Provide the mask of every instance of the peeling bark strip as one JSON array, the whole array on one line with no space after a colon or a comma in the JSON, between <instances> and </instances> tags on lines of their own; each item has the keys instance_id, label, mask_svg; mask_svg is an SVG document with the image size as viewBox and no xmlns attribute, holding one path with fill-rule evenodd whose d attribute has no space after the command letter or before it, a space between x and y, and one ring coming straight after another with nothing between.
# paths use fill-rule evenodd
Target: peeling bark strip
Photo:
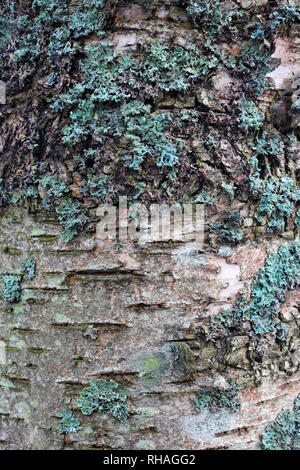
<instances>
[{"instance_id":1,"label":"peeling bark strip","mask_svg":"<svg viewBox=\"0 0 300 470\"><path fill-rule=\"evenodd\" d=\"M164 450L297 448L299 439L300 348L299 231L300 224L299 155L300 2L241 0L226 2L206 0L176 0L123 2L99 0L4 1L0 7L0 290L0 449L129 449ZM115 206L120 197L127 197L129 206L171 208L177 204L204 208L204 244L192 243L189 222L185 228L187 239L174 239L168 228L162 231L165 239L136 241L127 237L127 208L119 211L115 238L103 240L96 228L104 214L96 210L100 205ZM138 231L134 212L128 223Z\"/></svg>"}]
</instances>

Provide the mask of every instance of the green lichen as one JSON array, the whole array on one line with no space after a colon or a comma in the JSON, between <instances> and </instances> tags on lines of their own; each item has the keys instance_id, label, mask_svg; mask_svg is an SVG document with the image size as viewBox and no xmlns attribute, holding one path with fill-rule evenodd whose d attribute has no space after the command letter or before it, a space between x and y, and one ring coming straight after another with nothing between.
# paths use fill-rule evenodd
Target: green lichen
<instances>
[{"instance_id":1,"label":"green lichen","mask_svg":"<svg viewBox=\"0 0 300 470\"><path fill-rule=\"evenodd\" d=\"M199 120L200 115L199 115L198 111L191 109L193 110L184 110L180 112L180 118L178 121L178 125L181 126L185 126L187 122L188 123L197 123Z\"/></svg>"},{"instance_id":2,"label":"green lichen","mask_svg":"<svg viewBox=\"0 0 300 470\"><path fill-rule=\"evenodd\" d=\"M265 77L272 69L270 64L271 60L270 52L267 50L261 47L261 44L254 41L242 47L241 55L238 58L235 70L237 72L245 79L246 89L249 92L256 95L260 95L268 88L269 84Z\"/></svg>"},{"instance_id":3,"label":"green lichen","mask_svg":"<svg viewBox=\"0 0 300 470\"><path fill-rule=\"evenodd\" d=\"M195 88L204 84L209 89L211 77L221 68L228 70L242 82L238 87L244 94L241 103L241 113L237 118L238 127L246 133L255 134L264 123L264 114L257 106L254 96L265 90L267 86L265 76L270 69L272 37L268 33L290 22L299 22L299 8L297 4L263 9L264 23L248 22L249 15L233 5L229 8L219 0L190 0L183 3L196 28L205 33L205 40L197 33L195 40L174 45L157 41L141 43L138 57L117 53L101 39L105 30L112 25L114 3L101 0L82 0L70 4L65 0L34 0L20 12L11 8L9 22L6 14L7 31L2 34L10 41L8 65L14 60L24 64L24 85L35 72L48 64L44 82L46 102L52 102L52 111L63 114L62 139L67 160L71 152L75 154L70 171L63 180L53 175L54 165L38 162L30 179L19 192L0 187L0 205L36 199L46 211L56 211L62 226L63 240L69 242L88 223L86 198L92 203L114 199L125 185L134 199L149 197L149 191L143 191L144 172L154 173L158 178L159 197L172 198L177 191L181 167L184 173L189 166L193 167L194 156L188 144L184 146L182 134L197 132L204 147L216 158L223 134L222 127L207 128L203 115L208 111L203 103L197 103L197 109L185 109L179 113L178 109L185 93L190 90L194 100ZM284 204L280 187L276 203L267 199L272 186L266 182L265 197L262 180L267 178L255 179L260 191L261 202L256 215L259 223L275 207L270 217L268 229L281 230L287 217L293 216L289 209L295 206L294 192ZM276 149L281 152L280 141L263 134L253 141L256 148L253 159L261 160L273 156L276 160ZM211 230L217 234L219 242L236 244L244 238L238 224L225 222L225 227L211 225ZM241 53L237 56L227 52L219 40L228 42L229 36L231 41L239 39L243 45ZM26 146L33 154L32 161L38 160L39 139L38 135L29 138ZM232 202L239 188L223 183L222 187ZM75 171L81 197L71 196L72 175ZM172 112L158 112L156 107L163 103L175 102ZM95 33L100 38L84 48L84 38ZM211 109L208 116L215 121L216 117ZM206 203L213 204L214 198L207 198ZM69 79L64 80L67 66ZM254 189L254 180L250 180L250 187ZM234 114L240 113L237 103ZM204 195L199 195L202 203L205 199ZM244 30L247 22L249 31Z\"/></svg>"},{"instance_id":4,"label":"green lichen","mask_svg":"<svg viewBox=\"0 0 300 470\"><path fill-rule=\"evenodd\" d=\"M1 278L2 284L2 289L1 291L2 297L6 302L11 303L15 303L20 301L21 297L21 276L19 275L12 275L4 273Z\"/></svg>"},{"instance_id":5,"label":"green lichen","mask_svg":"<svg viewBox=\"0 0 300 470\"><path fill-rule=\"evenodd\" d=\"M295 213L297 203L300 201L300 190L295 185L293 180L285 174L280 178L271 177L267 180L261 179L258 172L250 177L250 190L253 196L257 197L260 196L260 202L255 214L255 217L258 222L263 222L265 216L268 220L267 225L267 230L270 232L283 232L285 228L287 219Z\"/></svg>"},{"instance_id":6,"label":"green lichen","mask_svg":"<svg viewBox=\"0 0 300 470\"><path fill-rule=\"evenodd\" d=\"M239 18L243 16L243 11L237 11L222 8L222 2L219 0L211 1L213 0L189 0L187 8L187 12L198 27L204 30L208 37L212 38L223 33L225 29L229 29L232 34L236 33L236 29L232 25L233 18Z\"/></svg>"},{"instance_id":7,"label":"green lichen","mask_svg":"<svg viewBox=\"0 0 300 470\"><path fill-rule=\"evenodd\" d=\"M168 127L171 121L171 116L167 113L151 116L150 111L150 107L136 101L133 101L120 108L124 119L124 137L129 141L132 150L124 154L125 165L135 170L139 170L146 157L155 158L158 167L165 166L173 167L179 163L180 148L178 143L170 141L164 134Z\"/></svg>"},{"instance_id":8,"label":"green lichen","mask_svg":"<svg viewBox=\"0 0 300 470\"><path fill-rule=\"evenodd\" d=\"M202 190L195 199L195 203L212 205L212 206L214 205L216 201L215 197L211 196L208 191L204 190Z\"/></svg>"},{"instance_id":9,"label":"green lichen","mask_svg":"<svg viewBox=\"0 0 300 470\"><path fill-rule=\"evenodd\" d=\"M105 10L106 2L105 0L85 0L81 2L80 9L74 10L71 15L69 23L69 28L72 36L76 39L87 36L93 33L99 34L104 28L106 21L106 14Z\"/></svg>"},{"instance_id":10,"label":"green lichen","mask_svg":"<svg viewBox=\"0 0 300 470\"><path fill-rule=\"evenodd\" d=\"M211 325L211 340L216 337L223 336L226 330L237 329L241 329L244 321L249 321L252 329L249 334L258 338L267 335L271 335L281 340L285 340L285 329L284 325L280 319L280 307L283 302L288 291L295 289L299 286L300 280L300 248L299 244L293 243L293 244L281 247L277 253L271 253L268 257L264 267L260 268L257 275L252 284L250 298L242 297L242 299L236 302L232 310L222 310L217 316L213 318Z\"/></svg>"},{"instance_id":11,"label":"green lichen","mask_svg":"<svg viewBox=\"0 0 300 470\"><path fill-rule=\"evenodd\" d=\"M11 41L12 37L12 33L14 24L13 14L14 16L14 2L11 2L10 7L9 5L9 10L6 15L0 16L0 50L1 48L5 49Z\"/></svg>"},{"instance_id":12,"label":"green lichen","mask_svg":"<svg viewBox=\"0 0 300 470\"><path fill-rule=\"evenodd\" d=\"M87 179L82 185L80 189L80 193L87 197L95 199L98 201L102 201L106 200L109 196L114 197L114 191L113 187L109 184L107 175L95 176L88 174Z\"/></svg>"},{"instance_id":13,"label":"green lichen","mask_svg":"<svg viewBox=\"0 0 300 470\"><path fill-rule=\"evenodd\" d=\"M195 399L196 410L200 412L206 409L206 408L212 413L222 410L226 410L230 412L234 413L239 411L241 407L240 401L236 397L239 392L239 387L233 383L230 379L226 379L229 385L229 389L224 389L214 388L210 390L204 387L199 390Z\"/></svg>"},{"instance_id":14,"label":"green lichen","mask_svg":"<svg viewBox=\"0 0 300 470\"><path fill-rule=\"evenodd\" d=\"M271 30L276 30L279 26L288 24L289 23L293 23L300 24L300 6L299 0L294 3L287 5L281 5L277 8L269 15L270 25Z\"/></svg>"},{"instance_id":15,"label":"green lichen","mask_svg":"<svg viewBox=\"0 0 300 470\"><path fill-rule=\"evenodd\" d=\"M168 92L186 90L196 81L204 77L211 71L217 68L220 62L220 57L212 50L209 58L193 45L182 47L171 48L161 43L153 43L145 59L138 64L128 55L119 56L110 49L106 43L89 45L85 50L86 58L80 64L85 79L82 83L77 83L65 93L56 98L52 106L54 110L61 111L67 108L71 109L69 125L63 129L63 142L72 147L86 140L92 133L96 141L102 145L110 138L124 135L134 147L131 154L125 154L125 164L134 170L139 169L146 157L156 157L158 166L174 166L178 161L178 144L169 140L164 134L168 129L171 119L168 114L152 115L149 106L133 98L133 90L143 88L150 94L157 93L158 89ZM120 109L116 111L110 111L111 103L120 104Z\"/></svg>"},{"instance_id":16,"label":"green lichen","mask_svg":"<svg viewBox=\"0 0 300 470\"><path fill-rule=\"evenodd\" d=\"M155 352L148 354L146 353L132 359L132 366L140 371L140 379L142 383L146 386L152 385L158 381L160 376L166 371L167 371L170 365L167 359L165 354L161 352Z\"/></svg>"},{"instance_id":17,"label":"green lichen","mask_svg":"<svg viewBox=\"0 0 300 470\"><path fill-rule=\"evenodd\" d=\"M68 9L68 2L61 0L61 2L40 0L34 0L32 4L30 15L24 15L17 19L16 28L18 33L15 48L14 59L19 62L33 62L38 59L41 53L42 45L43 31L47 31L49 27L54 27L54 30L50 36L48 47L48 56L55 69L57 58L61 57L65 55L70 55L76 52L72 45L72 41L88 36L95 32L100 36L106 23L106 13L105 9L106 3L104 0L92 0L88 2L83 0L77 8Z\"/></svg>"},{"instance_id":18,"label":"green lichen","mask_svg":"<svg viewBox=\"0 0 300 470\"><path fill-rule=\"evenodd\" d=\"M91 415L93 412L98 411L105 413L109 413L118 421L125 422L129 414L129 410L126 404L126 395L116 382L112 380L108 381L100 379L91 381L89 386L83 390L78 401L78 406L84 415Z\"/></svg>"},{"instance_id":19,"label":"green lichen","mask_svg":"<svg viewBox=\"0 0 300 470\"><path fill-rule=\"evenodd\" d=\"M16 42L16 48L14 54L14 60L17 62L27 62L31 63L35 61L38 57L41 51L40 46L40 39L42 31L41 23L34 23L28 15L23 15L17 19L16 27L19 33Z\"/></svg>"},{"instance_id":20,"label":"green lichen","mask_svg":"<svg viewBox=\"0 0 300 470\"><path fill-rule=\"evenodd\" d=\"M228 183L222 182L221 186L224 190L227 196L230 200L231 201L233 201L235 196L234 184L232 183Z\"/></svg>"},{"instance_id":21,"label":"green lichen","mask_svg":"<svg viewBox=\"0 0 300 470\"><path fill-rule=\"evenodd\" d=\"M244 236L243 232L237 227L240 227L242 223L243 219L238 212L235 212L230 214L223 218L221 222L213 222L209 224L210 231L218 236L218 242L221 243L236 244L243 240Z\"/></svg>"},{"instance_id":22,"label":"green lichen","mask_svg":"<svg viewBox=\"0 0 300 470\"><path fill-rule=\"evenodd\" d=\"M254 92L256 96L262 94L268 87L268 82L265 77L272 69L270 51L266 44L266 40L271 37L283 26L293 23L299 24L300 20L300 9L299 2L286 5L280 5L272 11L263 23L257 22L254 25L254 29L250 37L252 41L242 48L242 52L238 60L237 66L237 70L243 74L246 81L246 87L247 91Z\"/></svg>"},{"instance_id":23,"label":"green lichen","mask_svg":"<svg viewBox=\"0 0 300 470\"><path fill-rule=\"evenodd\" d=\"M70 242L87 223L88 223L89 219L87 215L87 210L82 207L79 201L75 200L67 199L63 199L59 201L59 205L56 209L58 216L59 221L62 227L62 240L66 242Z\"/></svg>"},{"instance_id":24,"label":"green lichen","mask_svg":"<svg viewBox=\"0 0 300 470\"><path fill-rule=\"evenodd\" d=\"M27 280L31 280L34 279L35 275L35 271L36 265L35 261L30 258L31 259L28 259L26 263L22 264L22 265L21 269L24 276Z\"/></svg>"},{"instance_id":25,"label":"green lichen","mask_svg":"<svg viewBox=\"0 0 300 470\"><path fill-rule=\"evenodd\" d=\"M65 434L77 432L81 429L80 422L78 418L69 410L67 408L63 408L65 409L60 413L57 416L61 418L59 432L61 434Z\"/></svg>"},{"instance_id":26,"label":"green lichen","mask_svg":"<svg viewBox=\"0 0 300 470\"><path fill-rule=\"evenodd\" d=\"M241 105L241 113L238 119L238 127L239 127L247 132L250 130L257 130L261 128L263 124L264 120L264 112L259 110L253 101L248 101L243 98Z\"/></svg>"},{"instance_id":27,"label":"green lichen","mask_svg":"<svg viewBox=\"0 0 300 470\"><path fill-rule=\"evenodd\" d=\"M116 55L105 42L101 44L93 44L86 47L85 52L86 56L85 60L80 62L81 69L85 78L82 83L77 83L67 92L60 95L53 103L52 108L57 111L61 111L66 108L71 107L75 108L71 111L69 125L63 129L63 142L71 147L85 140L90 133L95 133L97 140L101 142L105 138L105 134L101 125L104 111L106 111L104 105L108 103L120 103L130 96L126 89L126 81L125 73L133 65L133 61L125 55L118 59ZM109 132L109 127L105 132Z\"/></svg>"},{"instance_id":28,"label":"green lichen","mask_svg":"<svg viewBox=\"0 0 300 470\"><path fill-rule=\"evenodd\" d=\"M37 181L41 184L42 187L46 189L49 197L56 197L60 198L62 197L69 192L69 189L63 179L59 179L55 177L49 173L48 173L44 175Z\"/></svg>"},{"instance_id":29,"label":"green lichen","mask_svg":"<svg viewBox=\"0 0 300 470\"><path fill-rule=\"evenodd\" d=\"M204 55L199 48L193 45L187 45L184 47L177 47L171 48L162 43L154 42L151 46L145 59L138 67L136 74L151 85L158 87L160 90L168 92L177 91L184 91L191 87L195 82L200 80L219 67L220 63L219 57L211 51L210 55ZM209 43L204 44L207 48Z\"/></svg>"},{"instance_id":30,"label":"green lichen","mask_svg":"<svg viewBox=\"0 0 300 470\"><path fill-rule=\"evenodd\" d=\"M252 158L267 157L272 156L270 157L275 157L284 150L284 143L280 136L272 136L268 131L264 131L261 136L256 137L256 138L253 142L249 142L250 147L252 148L254 152Z\"/></svg>"},{"instance_id":31,"label":"green lichen","mask_svg":"<svg viewBox=\"0 0 300 470\"><path fill-rule=\"evenodd\" d=\"M212 134L208 134L204 140L203 139L203 143L205 147L206 148L211 151L212 150L214 150L218 149L220 144L218 139L213 135Z\"/></svg>"},{"instance_id":32,"label":"green lichen","mask_svg":"<svg viewBox=\"0 0 300 470\"><path fill-rule=\"evenodd\" d=\"M268 426L267 427L262 437L262 445L265 450L300 450L300 396L299 394L295 401L293 410L289 410L287 409L280 412L274 423Z\"/></svg>"}]
</instances>

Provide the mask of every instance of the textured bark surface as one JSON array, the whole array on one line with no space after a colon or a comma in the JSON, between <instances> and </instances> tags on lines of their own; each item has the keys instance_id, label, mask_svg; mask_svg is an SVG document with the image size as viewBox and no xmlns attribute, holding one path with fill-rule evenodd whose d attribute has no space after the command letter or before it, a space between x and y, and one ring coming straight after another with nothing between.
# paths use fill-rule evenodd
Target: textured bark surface
<instances>
[{"instance_id":1,"label":"textured bark surface","mask_svg":"<svg viewBox=\"0 0 300 470\"><path fill-rule=\"evenodd\" d=\"M300 291L294 291L283 308L287 324L294 332L293 341L284 352L275 344L271 345L266 358L260 364L252 360L248 336L230 337L221 353L199 338L198 329L212 313L233 302L236 295L264 262L266 243L251 243L241 246L233 258L224 259L209 251L195 254L192 244L151 244L139 249L129 246L118 252L110 245L105 246L93 236L81 236L76 242L66 245L59 240L59 230L56 224L13 210L1 220L1 264L9 272L16 272L30 255L38 262L36 279L22 284L22 302L11 307L1 300L1 337L6 349L6 365L2 365L1 398L1 447L27 449L93 448L106 449L201 449L205 448L250 449L260 448L260 436L266 425L273 421L281 409L291 407L300 387L299 364L299 306ZM112 418L96 413L90 417L82 417L82 430L63 438L58 435L58 414L66 404L76 410L77 399L84 386L96 378L114 379L127 389L130 416L126 424L116 424ZM240 412L234 414L224 411L211 414L206 411L196 413L194 399L200 386L225 386L224 376L229 376L242 385ZM170 351L170 343L180 346L181 356L175 361Z\"/></svg>"},{"instance_id":2,"label":"textured bark surface","mask_svg":"<svg viewBox=\"0 0 300 470\"><path fill-rule=\"evenodd\" d=\"M282 233L269 233L266 219L258 221L254 218L258 202L249 196L249 161L253 153L236 121L245 78L225 70L216 71L210 79L195 84L185 93L159 93L150 102L153 112L172 112L171 134L184 140L185 146L176 182L150 161L137 174L120 164L120 156L128 143L120 138L110 139L93 171L102 170L112 181L117 194L135 195L139 183L147 183L141 200L149 202L174 201L186 196L188 202L208 185L217 202L206 207L205 243L201 251L191 242L124 243L119 251L114 242L98 240L95 231L97 201L82 196L83 176L73 163L74 152L63 145L61 130L68 123L69 112L54 113L45 104L52 92L44 85L50 64L43 60L38 64L3 69L3 78L8 84L8 101L2 111L0 174L6 184L5 191L21 188L43 162L47 170L63 179L75 197L89 213L91 223L69 244L61 240L57 213L42 210L34 198L26 208L11 204L4 209L0 190L0 273L20 274L22 264L32 257L36 263L36 277L31 280L22 279L21 302L10 304L0 297L0 449L261 449L261 435L282 409L291 408L300 390L300 289L289 290L280 310L280 318L288 331L285 344L272 337L258 342L249 330L231 332L218 341L208 340L209 321L224 308L231 308L242 292L249 292L253 280L271 252L299 238L299 229L295 225L295 213L285 219ZM299 177L299 113L291 113L291 96L298 90L293 85L300 71L300 44L299 25L294 25L273 38L266 39L273 61L269 87L257 99L258 108L266 113L263 129L282 137L294 132L295 139L288 148L270 157L272 175L279 178L286 173L296 182ZM118 54L131 53L137 60L145 55L145 49L154 39L183 47L191 41L202 42L206 32L199 31L186 14L186 2L109 2L114 19L104 37ZM113 379L126 390L130 413L126 423L116 423L110 415L96 414L81 416L77 403L79 395L92 379ZM195 410L195 397L200 387L226 389L226 376L240 386L241 410L235 413L223 410L213 413ZM244 238L236 245L223 243L208 229L209 222L219 222L236 210L243 218L240 227ZM263 0L242 0L225 4L244 11L249 26L277 3ZM59 435L59 413L66 406L79 416L82 427L77 434ZM202 115L197 125L189 124L180 133L174 123L181 112L195 109ZM209 152L202 141L211 130L219 132L219 152ZM65 70L65 80L55 85L60 92L77 74L67 60L59 66ZM221 48L235 58L241 53L241 44L227 43L220 38ZM223 182L236 185L233 200L220 187ZM83 39L85 44L100 41L96 35ZM45 197L45 188L38 184L39 198ZM21 11L29 2L16 2ZM76 44L81 55L83 44Z\"/></svg>"}]
</instances>

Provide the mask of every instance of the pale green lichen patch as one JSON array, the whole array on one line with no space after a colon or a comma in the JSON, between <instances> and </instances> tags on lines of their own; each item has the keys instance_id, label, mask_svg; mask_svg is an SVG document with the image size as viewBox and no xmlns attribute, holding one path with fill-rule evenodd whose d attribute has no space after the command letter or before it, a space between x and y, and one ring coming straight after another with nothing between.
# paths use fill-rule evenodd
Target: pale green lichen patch
<instances>
[{"instance_id":1,"label":"pale green lichen patch","mask_svg":"<svg viewBox=\"0 0 300 470\"><path fill-rule=\"evenodd\" d=\"M27 263L22 264L22 267L21 267L23 275L24 275L25 279L30 280L34 279L35 275L36 264L35 261L30 258L25 262Z\"/></svg>"},{"instance_id":2,"label":"pale green lichen patch","mask_svg":"<svg viewBox=\"0 0 300 470\"><path fill-rule=\"evenodd\" d=\"M262 437L262 442L264 450L300 450L300 395L296 398L293 410L286 409L282 411L277 417L274 423L268 426Z\"/></svg>"},{"instance_id":3,"label":"pale green lichen patch","mask_svg":"<svg viewBox=\"0 0 300 470\"><path fill-rule=\"evenodd\" d=\"M12 307L13 311L14 314L18 314L19 315L23 313L24 311L24 307L22 305L16 304L18 305L15 305Z\"/></svg>"},{"instance_id":4,"label":"pale green lichen patch","mask_svg":"<svg viewBox=\"0 0 300 470\"><path fill-rule=\"evenodd\" d=\"M2 284L2 289L1 291L2 297L6 302L10 303L14 303L19 301L21 297L21 276L17 275L12 275L4 273L1 278Z\"/></svg>"},{"instance_id":5,"label":"pale green lichen patch","mask_svg":"<svg viewBox=\"0 0 300 470\"><path fill-rule=\"evenodd\" d=\"M212 318L211 325L211 332L209 336L213 339L220 336L220 331L222 335L227 328L230 331L241 328L242 323L246 320L250 322L252 330L249 335L259 338L265 335L271 335L281 340L285 340L285 326L280 319L280 308L285 299L287 292L298 287L300 280L300 246L297 242L292 244L280 247L277 253L270 253L266 261L265 266L260 269L253 281L249 300L244 297L240 300L236 302L232 310L221 310L217 316Z\"/></svg>"},{"instance_id":6,"label":"pale green lichen patch","mask_svg":"<svg viewBox=\"0 0 300 470\"><path fill-rule=\"evenodd\" d=\"M196 409L200 412L207 408L211 413L224 409L228 411L233 413L239 411L241 407L240 401L236 398L239 392L239 388L235 385L228 379L227 380L229 387L226 389L221 389L215 388L210 390L205 388L201 388L197 394L195 401Z\"/></svg>"},{"instance_id":7,"label":"pale green lichen patch","mask_svg":"<svg viewBox=\"0 0 300 470\"><path fill-rule=\"evenodd\" d=\"M19 334L15 333L10 335L8 345L8 349L11 348L18 350L21 350L26 348L26 343Z\"/></svg>"},{"instance_id":8,"label":"pale green lichen patch","mask_svg":"<svg viewBox=\"0 0 300 470\"><path fill-rule=\"evenodd\" d=\"M9 401L5 399L4 399L0 401L0 416L1 414L5 415L9 415L11 410L11 406Z\"/></svg>"},{"instance_id":9,"label":"pale green lichen patch","mask_svg":"<svg viewBox=\"0 0 300 470\"><path fill-rule=\"evenodd\" d=\"M55 317L56 322L60 324L71 324L72 322L72 320L65 315L63 314L56 314Z\"/></svg>"},{"instance_id":10,"label":"pale green lichen patch","mask_svg":"<svg viewBox=\"0 0 300 470\"><path fill-rule=\"evenodd\" d=\"M31 411L30 407L27 402L21 401L23 402L18 402L14 405L14 409L16 417L23 420L28 423L30 422L31 416Z\"/></svg>"},{"instance_id":11,"label":"pale green lichen patch","mask_svg":"<svg viewBox=\"0 0 300 470\"><path fill-rule=\"evenodd\" d=\"M140 380L145 386L149 386L155 383L159 380L159 376L165 372L170 366L165 354L160 352L149 354L148 353L142 354L130 360L130 362L134 368L136 368L140 373Z\"/></svg>"},{"instance_id":12,"label":"pale green lichen patch","mask_svg":"<svg viewBox=\"0 0 300 470\"><path fill-rule=\"evenodd\" d=\"M142 407L135 410L135 417L142 420L147 420L160 414L160 413L159 409Z\"/></svg>"},{"instance_id":13,"label":"pale green lichen patch","mask_svg":"<svg viewBox=\"0 0 300 470\"><path fill-rule=\"evenodd\" d=\"M100 379L91 381L89 386L84 389L81 394L77 404L81 411L85 415L91 415L93 412L98 411L111 414L117 421L125 422L129 414L129 410L126 404L126 393L119 386L116 382L112 380L108 381Z\"/></svg>"},{"instance_id":14,"label":"pale green lichen patch","mask_svg":"<svg viewBox=\"0 0 300 470\"><path fill-rule=\"evenodd\" d=\"M64 434L77 432L81 428L79 419L69 410L66 408L58 415L61 419L60 424L60 428L59 430L60 434Z\"/></svg>"},{"instance_id":15,"label":"pale green lichen patch","mask_svg":"<svg viewBox=\"0 0 300 470\"><path fill-rule=\"evenodd\" d=\"M16 388L12 382L8 379L7 378L2 376L0 380L0 386L6 388Z\"/></svg>"}]
</instances>

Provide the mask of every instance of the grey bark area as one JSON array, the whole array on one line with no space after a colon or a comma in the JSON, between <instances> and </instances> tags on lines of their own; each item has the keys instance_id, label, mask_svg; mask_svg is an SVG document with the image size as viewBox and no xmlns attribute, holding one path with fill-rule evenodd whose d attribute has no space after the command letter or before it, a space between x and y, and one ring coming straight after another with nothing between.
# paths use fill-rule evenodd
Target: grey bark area
<instances>
[{"instance_id":1,"label":"grey bark area","mask_svg":"<svg viewBox=\"0 0 300 470\"><path fill-rule=\"evenodd\" d=\"M227 345L220 353L213 345L199 339L199 327L214 310L229 304L257 266L265 249L262 243L245 244L240 249L237 260L226 260L214 254L204 253L195 254L192 246L171 246L167 243L151 244L139 249L127 245L120 253L92 236L82 235L70 247L59 240L59 228L55 224L36 218L14 208L1 219L1 262L9 272L16 271L29 255L35 257L37 268L35 280L22 282L22 301L9 307L1 300L1 343L5 345L6 363L1 366L1 448L38 449L85 448L108 449L199 449L215 448L236 449L259 448L261 434L282 408L290 408L299 390L300 377L297 368L291 368L291 353L282 354L274 343L262 364L251 360L247 335L227 339ZM111 416L95 412L90 416L81 416L77 406L78 395L90 381L97 378L114 379L127 391L130 415L125 423L116 423ZM240 413L233 413L223 410L213 413L204 410L198 414L195 408L194 400L199 387L224 387L224 376L229 374L242 385ZM78 413L83 429L63 437L58 434L59 423L58 414L66 406ZM298 290L286 302L286 319L290 320L299 296ZM175 344L181 353L175 360L170 347ZM296 342L297 332L292 321L290 325Z\"/></svg>"},{"instance_id":2,"label":"grey bark area","mask_svg":"<svg viewBox=\"0 0 300 470\"><path fill-rule=\"evenodd\" d=\"M115 240L99 240L96 230L96 209L98 201L80 191L87 181L75 164L75 155L90 144L89 138L71 149L62 142L62 130L70 120L72 107L59 112L51 110L46 99L82 79L78 65L86 45L99 43L100 38L95 34L75 40L76 53L57 64L56 89L48 87L49 64L44 56L41 62L11 66L12 82L7 62L3 70L7 96L1 103L0 174L0 268L1 282L0 313L0 449L26 449L165 450L262 449L262 436L283 409L292 410L300 389L300 314L299 255L290 277L294 282L272 294L279 305L272 334L255 334L255 321L245 315L237 325L219 325L213 331L214 319L223 309L231 310L243 297L250 303L251 289L271 256L285 247L299 245L299 108L291 106L298 101L300 69L300 33L298 21L263 39L259 47L268 49L271 60L266 89L254 98L243 71L220 67L201 80L192 80L186 91L165 91L154 85L137 84L130 98L148 104L152 118L158 113L171 113L172 121L166 136L173 143L177 137L184 142L179 168L173 181L166 169L145 160L137 171L126 167L122 155L132 142L122 136L109 136L91 170L106 175L116 196L128 194L133 202L194 202L203 193L214 199L205 206L205 240L200 250L192 241L159 241L140 244L127 240L118 245ZM198 17L193 21L186 12L188 5L214 2L162 1L111 2L104 38L117 55L131 54L137 63L145 58L152 43L156 40L178 48L208 40ZM268 155L259 154L260 180L280 182L288 174L291 210L279 217L281 230L269 231L271 216L258 209L263 194L256 195L248 189L255 170L249 164L254 152L252 145L264 137L264 130L274 139L281 138L284 145ZM38 203L52 199L49 188L38 181L36 197L24 203L4 200L16 190L33 185L41 176L40 170L64 180L67 196L79 203L90 219L70 242L62 240L55 197L50 212ZM85 416L78 405L80 394L94 380L115 381L125 393L129 414L124 422L116 421L110 412L97 411ZM260 0L223 2L228 11L243 12L243 18L233 16L232 24L252 34L256 23L287 2ZM228 377L238 388L239 409L197 407L197 394L203 389L209 397L229 391ZM248 131L238 126L243 93L265 115L262 128ZM217 44L236 61L248 40L246 36L236 44L225 28L224 40L218 36ZM60 433L61 413L67 407L80 421L78 432ZM239 224L227 229L239 239L222 239L221 230L231 219L225 219L237 211L241 217ZM20 276L12 302L6 291L5 275ZM35 262L35 275L26 277L24 267L29 259ZM19 16L28 2L16 2ZM185 116L183 128L175 125L180 116ZM284 342L277 334L282 325L285 331ZM115 102L107 108L114 111L120 104ZM78 7L79 1L71 1L70 9ZM267 282L275 284L271 270ZM196 125L191 110L198 112ZM218 149L214 148L213 139L218 140ZM269 193L266 204L273 200Z\"/></svg>"}]
</instances>

